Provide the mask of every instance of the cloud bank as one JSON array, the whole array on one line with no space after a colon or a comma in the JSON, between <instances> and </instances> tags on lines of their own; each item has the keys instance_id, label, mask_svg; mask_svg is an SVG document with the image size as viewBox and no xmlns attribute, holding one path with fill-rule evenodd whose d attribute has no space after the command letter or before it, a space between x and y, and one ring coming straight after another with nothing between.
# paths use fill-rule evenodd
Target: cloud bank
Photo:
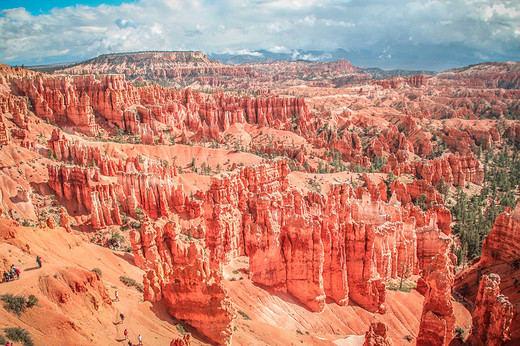
<instances>
[{"instance_id":1,"label":"cloud bank","mask_svg":"<svg viewBox=\"0 0 520 346\"><path fill-rule=\"evenodd\" d=\"M271 52L290 53L299 50L331 52L343 48L352 62L358 65L392 68L417 68L438 70L486 61L520 60L520 1L407 1L367 0L363 1L309 0L141 0L118 6L101 5L94 8L80 5L53 10L47 14L33 15L22 8L5 9L0 12L0 61L9 64L24 64L29 65L82 60L106 53L148 50L201 50L207 53L232 53L254 52L263 49Z\"/></svg>"}]
</instances>

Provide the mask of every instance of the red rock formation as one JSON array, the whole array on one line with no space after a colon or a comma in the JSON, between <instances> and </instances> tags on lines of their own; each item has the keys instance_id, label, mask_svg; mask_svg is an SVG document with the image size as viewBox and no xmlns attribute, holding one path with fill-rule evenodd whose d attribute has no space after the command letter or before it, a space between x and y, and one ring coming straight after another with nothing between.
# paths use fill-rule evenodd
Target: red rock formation
<instances>
[{"instance_id":1,"label":"red rock formation","mask_svg":"<svg viewBox=\"0 0 520 346\"><path fill-rule=\"evenodd\" d=\"M182 338L178 338L171 341L170 346L190 346L191 344L191 334L185 334Z\"/></svg>"},{"instance_id":2,"label":"red rock formation","mask_svg":"<svg viewBox=\"0 0 520 346\"><path fill-rule=\"evenodd\" d=\"M0 145L5 145L9 144L11 140L10 133L6 125L4 119L4 117L1 113L0 115Z\"/></svg>"},{"instance_id":3,"label":"red rock formation","mask_svg":"<svg viewBox=\"0 0 520 346\"><path fill-rule=\"evenodd\" d=\"M96 311L103 306L112 305L107 289L97 273L96 273L73 267L62 270L54 275L40 276L38 282L40 289L51 301L63 306L68 306L73 309L78 304L85 304L89 310Z\"/></svg>"},{"instance_id":4,"label":"red rock formation","mask_svg":"<svg viewBox=\"0 0 520 346\"><path fill-rule=\"evenodd\" d=\"M417 161L402 163L397 163L395 159L389 159L387 164L383 170L387 172L391 171L398 176L402 174L411 174L418 178L434 186L438 185L442 181L445 183L463 186L468 182L474 183L478 185L482 184L484 177L484 172L480 163L476 158L469 156L461 156L457 154L425 161Z\"/></svg>"},{"instance_id":5,"label":"red rock formation","mask_svg":"<svg viewBox=\"0 0 520 346\"><path fill-rule=\"evenodd\" d=\"M72 230L70 226L69 221L68 215L66 209L63 207L61 207L60 210L60 224L62 228L63 226L68 233L72 232Z\"/></svg>"},{"instance_id":6,"label":"red rock formation","mask_svg":"<svg viewBox=\"0 0 520 346\"><path fill-rule=\"evenodd\" d=\"M509 339L509 330L513 316L513 307L506 296L500 294L500 276L493 274L488 275L484 275L481 280L478 293L475 304L475 310L472 315L473 319L472 331L468 341L473 345L485 345L496 346L501 345Z\"/></svg>"},{"instance_id":7,"label":"red rock formation","mask_svg":"<svg viewBox=\"0 0 520 346\"><path fill-rule=\"evenodd\" d=\"M512 214L505 212L497 216L495 223L491 231L486 237L482 245L482 255L479 264L480 267L486 267L500 263L508 262L516 260L520 257L520 204L518 204Z\"/></svg>"},{"instance_id":8,"label":"red rock formation","mask_svg":"<svg viewBox=\"0 0 520 346\"><path fill-rule=\"evenodd\" d=\"M314 193L302 194L299 190L291 188L287 182L288 167L286 162L277 160L276 164L247 167L221 177L214 177L202 209L206 224L206 239L213 268L239 255L249 256L250 277L255 282L291 293L312 310L321 311L326 295L340 304L347 304L349 298L370 311L384 312L385 290L383 283L384 278L398 277L404 269L414 273L429 263L429 258L436 253L436 248L445 242L437 226L435 213L425 214L420 210L411 218L394 196L387 204L372 196L363 188L358 188L358 196L354 196L348 185L334 185L325 197ZM421 238L416 238L416 219L420 214L423 223L418 225Z\"/></svg>"},{"instance_id":9,"label":"red rock formation","mask_svg":"<svg viewBox=\"0 0 520 346\"><path fill-rule=\"evenodd\" d=\"M26 99L21 97L10 94L0 95L0 114L4 114L8 113L12 114L13 121L16 125L22 129L29 129L27 114L27 106Z\"/></svg>"},{"instance_id":10,"label":"red rock formation","mask_svg":"<svg viewBox=\"0 0 520 346\"><path fill-rule=\"evenodd\" d=\"M381 322L377 322L370 325L369 329L365 335L365 341L362 346L393 346L393 342L388 335L388 328L385 323Z\"/></svg>"},{"instance_id":11,"label":"red rock formation","mask_svg":"<svg viewBox=\"0 0 520 346\"><path fill-rule=\"evenodd\" d=\"M48 169L49 178L48 185L55 191L58 196L66 199L75 201L80 205L85 206L86 210L90 213L92 225L96 230L114 224L122 225L122 223L118 201L124 199L121 188L109 182L100 181L99 170L94 168L86 169L78 167L71 167L63 165L58 166L49 164Z\"/></svg>"},{"instance_id":12,"label":"red rock formation","mask_svg":"<svg viewBox=\"0 0 520 346\"><path fill-rule=\"evenodd\" d=\"M451 290L454 280L454 266L446 252L446 248L441 249L438 254L434 257L425 274L425 280L428 286L424 301L423 311L417 341L417 345L437 345L441 346L448 345L453 338L454 334L454 325L455 319L454 312L451 300Z\"/></svg>"},{"instance_id":13,"label":"red rock formation","mask_svg":"<svg viewBox=\"0 0 520 346\"><path fill-rule=\"evenodd\" d=\"M148 219L140 229L131 231L131 242L136 264L147 271L144 277L144 299L151 301L161 301L167 306L170 313L177 318L187 322L213 341L219 344L230 344L235 311L224 287L221 282L222 274L219 270L211 269L207 260L204 255L204 246L203 241L189 239L181 233L178 225L171 221L162 227L154 226Z\"/></svg>"},{"instance_id":14,"label":"red rock formation","mask_svg":"<svg viewBox=\"0 0 520 346\"><path fill-rule=\"evenodd\" d=\"M252 123L273 128L293 131L295 125L298 133L306 133L311 127L309 113L303 99L277 97L273 96L254 98L246 96L240 98L217 91L214 95L202 95L189 89L180 92L155 85L149 87L137 88L126 82L122 75L103 75L97 80L92 74L83 76L71 76L26 78L16 81L18 87L27 95L33 104L36 115L61 125L65 128L72 126L88 134L95 135L99 132L99 125L95 122L93 111L129 133L140 135L147 145L153 143L153 135L160 135L158 123L181 130L188 129L197 134L218 139L221 133L234 123Z\"/></svg>"},{"instance_id":15,"label":"red rock formation","mask_svg":"<svg viewBox=\"0 0 520 346\"><path fill-rule=\"evenodd\" d=\"M457 275L455 289L468 300L476 304L479 298L485 302L493 300L493 295L501 293L509 297L513 305L514 313L510 329L513 339L518 339L520 335L520 322L518 310L518 283L520 279L520 273L518 266L520 255L520 204L518 204L513 212L507 210L496 218L495 223L491 231L486 237L482 245L482 255L476 264ZM479 310L477 317L481 326L473 332L480 338L485 338L488 315L493 308L493 318L504 323L501 328L497 325L492 327L493 332L489 334L490 342L500 337L500 329L506 326L505 322L509 319L507 305L501 297L494 306L483 304ZM501 280L495 277L495 273L501 276ZM482 280L487 275L488 281ZM502 329L507 333L507 328Z\"/></svg>"}]
</instances>

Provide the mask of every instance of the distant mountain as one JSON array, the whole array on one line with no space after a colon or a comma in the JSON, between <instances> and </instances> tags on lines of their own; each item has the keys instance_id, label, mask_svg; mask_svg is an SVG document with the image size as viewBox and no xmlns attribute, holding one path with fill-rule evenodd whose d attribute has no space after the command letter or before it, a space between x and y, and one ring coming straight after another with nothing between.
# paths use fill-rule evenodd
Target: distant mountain
<instances>
[{"instance_id":1,"label":"distant mountain","mask_svg":"<svg viewBox=\"0 0 520 346\"><path fill-rule=\"evenodd\" d=\"M396 76L403 76L403 77L420 74L425 75L434 75L438 73L434 71L418 70L409 70L401 69L385 70L378 68L359 68L358 66L358 71L365 73L369 75L375 79L383 79Z\"/></svg>"},{"instance_id":2,"label":"distant mountain","mask_svg":"<svg viewBox=\"0 0 520 346\"><path fill-rule=\"evenodd\" d=\"M240 64L260 62L287 61L331 62L349 59L349 52L339 49L332 52L316 51L310 51L296 50L290 53L275 53L265 50L254 51L249 54L208 54L209 58L227 64ZM408 76L417 74L432 75L436 74L436 71L399 69L386 70L375 68L357 67L357 72L364 73L376 79L382 79L395 76Z\"/></svg>"}]
</instances>

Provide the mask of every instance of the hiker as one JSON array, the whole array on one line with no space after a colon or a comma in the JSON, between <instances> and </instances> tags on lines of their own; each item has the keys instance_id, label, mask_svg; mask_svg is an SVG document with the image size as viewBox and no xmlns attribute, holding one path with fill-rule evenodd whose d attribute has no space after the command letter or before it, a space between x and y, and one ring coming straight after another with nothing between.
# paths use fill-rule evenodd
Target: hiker
<instances>
[{"instance_id":1,"label":"hiker","mask_svg":"<svg viewBox=\"0 0 520 346\"><path fill-rule=\"evenodd\" d=\"M15 267L15 272L18 279L20 275L20 269L17 267Z\"/></svg>"},{"instance_id":2,"label":"hiker","mask_svg":"<svg viewBox=\"0 0 520 346\"><path fill-rule=\"evenodd\" d=\"M5 283L6 282L10 281L9 280L9 273L6 271L4 271L3 275Z\"/></svg>"},{"instance_id":3,"label":"hiker","mask_svg":"<svg viewBox=\"0 0 520 346\"><path fill-rule=\"evenodd\" d=\"M124 321L125 316L124 315L121 311L120 315L121 321L122 324Z\"/></svg>"},{"instance_id":4,"label":"hiker","mask_svg":"<svg viewBox=\"0 0 520 346\"><path fill-rule=\"evenodd\" d=\"M40 269L42 266L42 260L40 255L37 255L36 260L37 263Z\"/></svg>"},{"instance_id":5,"label":"hiker","mask_svg":"<svg viewBox=\"0 0 520 346\"><path fill-rule=\"evenodd\" d=\"M115 292L115 300L118 301L119 301L119 295L117 289Z\"/></svg>"},{"instance_id":6,"label":"hiker","mask_svg":"<svg viewBox=\"0 0 520 346\"><path fill-rule=\"evenodd\" d=\"M137 345L143 345L142 342L142 337L139 333L138 338L139 344Z\"/></svg>"},{"instance_id":7,"label":"hiker","mask_svg":"<svg viewBox=\"0 0 520 346\"><path fill-rule=\"evenodd\" d=\"M128 332L126 328L124 331L124 333L125 339L128 340Z\"/></svg>"}]
</instances>

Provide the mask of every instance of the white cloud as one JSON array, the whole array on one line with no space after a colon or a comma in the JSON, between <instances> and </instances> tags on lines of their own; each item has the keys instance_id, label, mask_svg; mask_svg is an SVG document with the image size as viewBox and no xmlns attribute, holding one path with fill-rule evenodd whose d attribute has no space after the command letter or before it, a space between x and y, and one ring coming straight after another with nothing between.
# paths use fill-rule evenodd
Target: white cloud
<instances>
[{"instance_id":1,"label":"white cloud","mask_svg":"<svg viewBox=\"0 0 520 346\"><path fill-rule=\"evenodd\" d=\"M266 50L272 53L284 53L286 54L291 53L291 50L284 46L275 46Z\"/></svg>"},{"instance_id":2,"label":"white cloud","mask_svg":"<svg viewBox=\"0 0 520 346\"><path fill-rule=\"evenodd\" d=\"M426 55L439 60L450 58L458 64L475 63L471 59L487 56L491 59L517 60L520 55L520 1L483 0L467 1L459 0L448 2L415 0L392 2L385 0L358 1L322 0L225 0L217 1L197 0L141 0L117 6L104 6L90 7L81 5L53 10L49 14L32 15L21 7L0 11L0 61L13 64L81 60L109 52L148 50L201 50L207 53L238 52L242 50L256 55L255 50L266 49L272 52L285 53L300 51L331 51L343 48L359 59L377 59L386 48L391 54L393 62L416 59L418 65ZM328 57L317 54L308 57L312 59ZM303 58L299 53L295 53L295 58ZM387 53L382 56L389 61Z\"/></svg>"}]
</instances>

